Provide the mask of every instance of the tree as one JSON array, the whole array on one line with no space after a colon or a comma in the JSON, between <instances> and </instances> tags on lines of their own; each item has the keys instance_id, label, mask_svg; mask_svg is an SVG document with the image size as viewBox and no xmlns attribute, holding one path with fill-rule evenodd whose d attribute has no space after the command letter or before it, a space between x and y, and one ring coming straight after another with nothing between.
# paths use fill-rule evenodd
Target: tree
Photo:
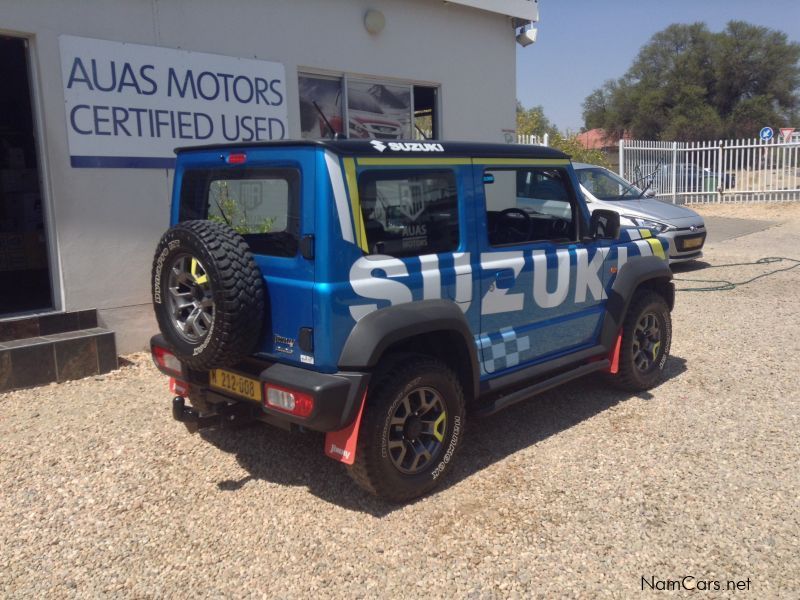
<instances>
[{"instance_id":1,"label":"tree","mask_svg":"<svg viewBox=\"0 0 800 600\"><path fill-rule=\"evenodd\" d=\"M516 109L516 126L517 134L522 135L531 135L542 136L546 133L551 135L557 132L556 128L544 114L543 106L537 106L527 109L517 100Z\"/></svg>"},{"instance_id":2,"label":"tree","mask_svg":"<svg viewBox=\"0 0 800 600\"><path fill-rule=\"evenodd\" d=\"M604 153L600 150L590 150L585 148L578 139L576 135L562 134L545 115L542 106L537 106L527 109L517 100L517 134L543 136L546 132L549 136L549 146L560 150L571 156L574 161L608 166L608 161Z\"/></svg>"},{"instance_id":3,"label":"tree","mask_svg":"<svg viewBox=\"0 0 800 600\"><path fill-rule=\"evenodd\" d=\"M549 145L569 155L572 161L592 164L609 167L609 162L604 152L598 149L588 149L578 140L577 135L565 135L558 132L550 136Z\"/></svg>"},{"instance_id":4,"label":"tree","mask_svg":"<svg viewBox=\"0 0 800 600\"><path fill-rule=\"evenodd\" d=\"M711 33L703 23L684 25L674 24L655 34L641 50L624 76L616 80L607 81L585 99L583 116L586 128L602 127L614 138L626 131L638 139L698 140L728 137L753 137L761 126L781 127L797 118L800 105L800 44L789 42L784 33L732 20L721 33Z\"/></svg>"}]
</instances>

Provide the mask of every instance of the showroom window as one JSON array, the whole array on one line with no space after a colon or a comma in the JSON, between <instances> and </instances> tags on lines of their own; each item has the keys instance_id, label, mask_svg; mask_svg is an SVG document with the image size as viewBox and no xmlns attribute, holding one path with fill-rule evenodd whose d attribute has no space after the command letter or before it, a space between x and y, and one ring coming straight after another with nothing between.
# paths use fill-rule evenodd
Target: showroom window
<instances>
[{"instance_id":1,"label":"showroom window","mask_svg":"<svg viewBox=\"0 0 800 600\"><path fill-rule=\"evenodd\" d=\"M334 134L342 134L351 139L434 139L438 134L438 115L437 104L438 88L427 86L362 79L305 74L301 74L298 80L302 137L311 139L330 138Z\"/></svg>"}]
</instances>

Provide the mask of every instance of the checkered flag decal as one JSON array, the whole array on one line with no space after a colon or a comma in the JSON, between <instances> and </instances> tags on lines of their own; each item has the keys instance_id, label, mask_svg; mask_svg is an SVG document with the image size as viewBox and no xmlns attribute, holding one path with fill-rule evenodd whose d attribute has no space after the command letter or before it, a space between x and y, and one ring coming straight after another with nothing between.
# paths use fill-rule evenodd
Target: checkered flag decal
<instances>
[{"instance_id":1,"label":"checkered flag decal","mask_svg":"<svg viewBox=\"0 0 800 600\"><path fill-rule=\"evenodd\" d=\"M520 355L530 350L530 340L527 335L519 336L512 327L502 328L497 334L481 334L478 338L478 345L482 355L481 371L485 374L502 370L513 367L519 364L521 360Z\"/></svg>"}]
</instances>

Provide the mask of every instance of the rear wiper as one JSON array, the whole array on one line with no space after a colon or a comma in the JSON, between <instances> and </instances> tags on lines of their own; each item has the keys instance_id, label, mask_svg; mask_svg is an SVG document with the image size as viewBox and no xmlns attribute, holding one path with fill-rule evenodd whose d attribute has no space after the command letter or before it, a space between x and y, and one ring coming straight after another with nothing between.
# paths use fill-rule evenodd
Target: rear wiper
<instances>
[{"instance_id":1,"label":"rear wiper","mask_svg":"<svg viewBox=\"0 0 800 600\"><path fill-rule=\"evenodd\" d=\"M214 198L214 201L220 213L220 214L228 226L232 227L232 225L230 221L227 217L222 209L220 204L216 198Z\"/></svg>"}]
</instances>

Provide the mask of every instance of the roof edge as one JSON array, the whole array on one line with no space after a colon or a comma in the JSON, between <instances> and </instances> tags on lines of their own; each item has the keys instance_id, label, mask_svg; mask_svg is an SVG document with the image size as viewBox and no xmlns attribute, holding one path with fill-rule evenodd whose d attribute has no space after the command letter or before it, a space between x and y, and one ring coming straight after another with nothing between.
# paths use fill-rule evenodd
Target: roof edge
<instances>
[{"instance_id":1,"label":"roof edge","mask_svg":"<svg viewBox=\"0 0 800 600\"><path fill-rule=\"evenodd\" d=\"M466 6L519 19L538 22L539 16L538 0L445 0L444 4L454 4Z\"/></svg>"},{"instance_id":2,"label":"roof edge","mask_svg":"<svg viewBox=\"0 0 800 600\"><path fill-rule=\"evenodd\" d=\"M321 147L340 155L355 156L392 157L396 158L409 157L420 157L435 158L439 156L545 158L569 159L568 155L554 148L530 145L438 140L424 142L416 141L397 141L399 148L395 151L391 146L392 142L386 142L387 146L374 140L289 140L230 143L182 147L175 149L176 154L197 151L231 151L273 147L304 146Z\"/></svg>"}]
</instances>

